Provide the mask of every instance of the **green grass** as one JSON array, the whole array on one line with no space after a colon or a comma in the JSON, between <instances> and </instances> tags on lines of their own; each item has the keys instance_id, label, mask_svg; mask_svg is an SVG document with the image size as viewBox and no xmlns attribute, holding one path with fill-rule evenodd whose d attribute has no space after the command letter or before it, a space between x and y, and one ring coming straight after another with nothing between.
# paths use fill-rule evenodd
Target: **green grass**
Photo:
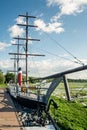
<instances>
[{"instance_id":1,"label":"green grass","mask_svg":"<svg viewBox=\"0 0 87 130\"><path fill-rule=\"evenodd\" d=\"M0 84L0 88L6 88L8 86L5 84Z\"/></svg>"},{"instance_id":2,"label":"green grass","mask_svg":"<svg viewBox=\"0 0 87 130\"><path fill-rule=\"evenodd\" d=\"M79 82L69 82L70 89L71 88L76 88L87 87L87 82L81 82L77 81Z\"/></svg>"},{"instance_id":3,"label":"green grass","mask_svg":"<svg viewBox=\"0 0 87 130\"><path fill-rule=\"evenodd\" d=\"M53 117L55 117L56 120L61 129L62 130L87 130L87 107L85 107L80 103L76 101L71 102L65 101L67 100L60 98L62 99L53 96L51 97L55 100L59 107L55 112L55 116L54 113L54 109L51 105L51 113Z\"/></svg>"}]
</instances>

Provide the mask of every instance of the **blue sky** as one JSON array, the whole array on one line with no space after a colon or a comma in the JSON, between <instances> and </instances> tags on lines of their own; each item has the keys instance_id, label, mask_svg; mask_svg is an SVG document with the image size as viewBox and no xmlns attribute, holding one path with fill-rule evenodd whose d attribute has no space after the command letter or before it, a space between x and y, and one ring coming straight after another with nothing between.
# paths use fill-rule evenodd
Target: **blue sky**
<instances>
[{"instance_id":1,"label":"blue sky","mask_svg":"<svg viewBox=\"0 0 87 130\"><path fill-rule=\"evenodd\" d=\"M73 58L75 57L80 60L81 60L82 63L87 64L87 0L35 0L4 0L0 2L0 68L3 72L7 72L7 70L12 69L13 69L13 61L9 59L13 56L8 55L9 52L16 52L17 50L16 45L15 47L10 44L14 43L14 44L18 42L12 38L18 36L23 37L25 36L24 28L20 27L15 24L20 23L25 23L25 19L17 16L20 14L26 14L27 11L29 15L37 16L37 18L35 19L29 19L29 24L33 24L38 25L37 29L29 28L29 37L36 38L40 39L42 41L38 42L30 42L29 45L29 53L38 53L47 55L44 57L29 57L29 63L28 63L30 71L29 74L31 75L40 76L44 76L50 74L56 73L62 71L75 67L82 65L80 63L76 64L77 60ZM20 65L21 65L24 71L25 68L25 63L24 61L20 61ZM24 52L23 47L20 47L20 52ZM26 44L22 41L19 41L24 44Z\"/></svg>"}]
</instances>

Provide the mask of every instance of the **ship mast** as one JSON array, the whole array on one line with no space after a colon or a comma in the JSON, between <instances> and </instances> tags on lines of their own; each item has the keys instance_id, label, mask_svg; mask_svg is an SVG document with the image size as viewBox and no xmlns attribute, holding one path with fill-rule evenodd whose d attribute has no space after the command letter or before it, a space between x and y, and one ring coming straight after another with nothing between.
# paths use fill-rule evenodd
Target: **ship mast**
<instances>
[{"instance_id":1,"label":"ship mast","mask_svg":"<svg viewBox=\"0 0 87 130\"><path fill-rule=\"evenodd\" d=\"M34 16L30 16L29 17L28 12L26 12L26 15L19 15L19 17L24 17L26 19L26 23L24 24L16 24L19 26L24 26L26 29L26 37L25 38L17 37L13 38L15 39L22 40L26 41L25 50L25 54L19 53L10 53L8 54L15 55L25 55L26 59L26 85L28 81L28 57L29 55L32 56L44 56L46 55L34 54L29 54L28 52L28 43L29 39L31 41L41 41L38 39L33 39L28 37L29 33L28 35L28 27L39 27L34 25L29 25L28 22L29 18L37 18ZM20 45L20 44L19 43L19 45Z\"/></svg>"},{"instance_id":2,"label":"ship mast","mask_svg":"<svg viewBox=\"0 0 87 130\"><path fill-rule=\"evenodd\" d=\"M33 25L29 25L28 24L28 19L31 18L37 18L33 16L29 16L27 11L26 14L27 15L18 15L21 17L25 17L26 19L26 24L16 24L20 26L25 26L26 28L26 38L20 38L20 40L26 40L26 46L25 50L26 62L26 83L27 85L28 77L28 40L32 40L33 39L28 39L28 28L29 26L32 27L38 27ZM39 41L41 40L36 39L36 42L38 40Z\"/></svg>"}]
</instances>

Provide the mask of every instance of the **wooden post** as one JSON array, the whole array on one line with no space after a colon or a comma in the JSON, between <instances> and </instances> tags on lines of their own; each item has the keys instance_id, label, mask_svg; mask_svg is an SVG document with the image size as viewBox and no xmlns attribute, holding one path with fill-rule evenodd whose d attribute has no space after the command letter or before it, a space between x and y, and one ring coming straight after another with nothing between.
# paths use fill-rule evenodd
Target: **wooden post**
<instances>
[{"instance_id":1,"label":"wooden post","mask_svg":"<svg viewBox=\"0 0 87 130\"><path fill-rule=\"evenodd\" d=\"M66 94L68 101L72 100L71 99L69 88L68 82L66 76L64 74L63 79L65 88Z\"/></svg>"}]
</instances>

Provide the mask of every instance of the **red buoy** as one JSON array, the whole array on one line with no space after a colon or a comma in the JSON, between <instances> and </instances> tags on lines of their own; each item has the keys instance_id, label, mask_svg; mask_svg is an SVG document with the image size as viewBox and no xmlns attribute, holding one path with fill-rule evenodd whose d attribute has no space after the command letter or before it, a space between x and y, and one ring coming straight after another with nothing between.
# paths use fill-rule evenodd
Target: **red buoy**
<instances>
[{"instance_id":1,"label":"red buoy","mask_svg":"<svg viewBox=\"0 0 87 130\"><path fill-rule=\"evenodd\" d=\"M22 71L21 67L19 67L18 72L18 80L19 86L22 86Z\"/></svg>"}]
</instances>

